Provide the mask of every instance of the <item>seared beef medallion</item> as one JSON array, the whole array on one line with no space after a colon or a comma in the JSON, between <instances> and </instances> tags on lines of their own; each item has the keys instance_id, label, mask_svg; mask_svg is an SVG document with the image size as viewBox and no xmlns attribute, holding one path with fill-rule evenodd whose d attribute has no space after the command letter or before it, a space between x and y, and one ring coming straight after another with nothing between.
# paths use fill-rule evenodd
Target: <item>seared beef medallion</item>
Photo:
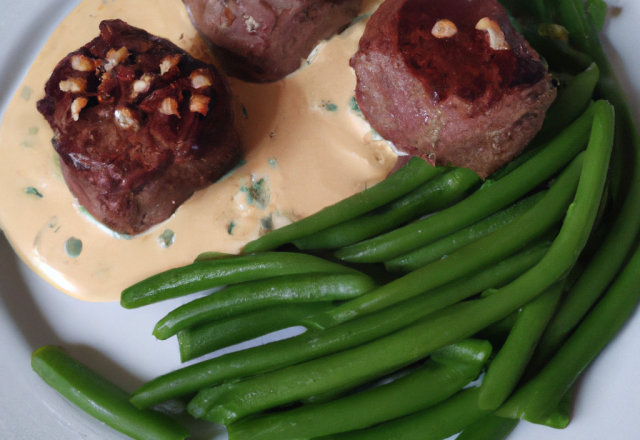
<instances>
[{"instance_id":1,"label":"seared beef medallion","mask_svg":"<svg viewBox=\"0 0 640 440\"><path fill-rule=\"evenodd\" d=\"M329 38L344 28L356 17L362 0L184 0L193 23L202 35L211 43L213 51L227 73L244 80L255 82L267 82L279 80L301 67L301 60L307 57L313 49L321 40Z\"/></svg>"},{"instance_id":2,"label":"seared beef medallion","mask_svg":"<svg viewBox=\"0 0 640 440\"><path fill-rule=\"evenodd\" d=\"M468 167L484 178L518 155L540 129L547 109L557 94L550 78L536 53L510 23L506 10L495 0L386 0L371 18L351 63L357 74L356 99L363 113L374 129L401 150L424 158L434 164Z\"/></svg>"},{"instance_id":3,"label":"seared beef medallion","mask_svg":"<svg viewBox=\"0 0 640 440\"><path fill-rule=\"evenodd\" d=\"M233 127L233 115L230 105L231 96L225 81L213 66L197 60L167 40L153 36L120 20L109 20L100 23L100 36L65 58L57 65L45 87L46 96L36 105L54 130L53 145L60 157L62 172L69 188L80 204L99 221L118 233L137 234L166 219L197 190L204 188L219 178L236 163L240 156L239 137Z\"/></svg>"}]
</instances>

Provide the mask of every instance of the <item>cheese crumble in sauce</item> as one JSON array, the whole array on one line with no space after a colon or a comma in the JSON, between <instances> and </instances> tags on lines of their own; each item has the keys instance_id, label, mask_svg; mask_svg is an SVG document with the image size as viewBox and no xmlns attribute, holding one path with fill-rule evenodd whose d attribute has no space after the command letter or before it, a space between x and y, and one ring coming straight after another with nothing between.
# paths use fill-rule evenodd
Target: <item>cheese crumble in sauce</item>
<instances>
[{"instance_id":1,"label":"cheese crumble in sauce","mask_svg":"<svg viewBox=\"0 0 640 440\"><path fill-rule=\"evenodd\" d=\"M367 20L358 20L342 34L320 45L312 59L301 61L303 68L281 81L270 84L251 84L230 78L237 126L243 140L244 160L217 183L194 194L172 217L141 236L133 237L119 236L98 224L75 202L61 175L58 158L51 144L52 130L36 109L36 102L44 96L44 84L59 61L97 36L100 20L119 18L150 33L168 39L198 58L210 61L206 47L193 27L181 0L84 0L57 28L32 66L6 111L0 131L0 225L19 256L33 269L57 288L74 297L90 301L116 301L125 287L163 270L188 264L201 252L211 251L237 253L248 242L269 230L283 226L371 186L383 179L396 163L396 156L386 142L373 140L369 126L350 107L355 88L355 75L349 64ZM363 5L363 14L373 10L375 0Z\"/></svg>"}]
</instances>

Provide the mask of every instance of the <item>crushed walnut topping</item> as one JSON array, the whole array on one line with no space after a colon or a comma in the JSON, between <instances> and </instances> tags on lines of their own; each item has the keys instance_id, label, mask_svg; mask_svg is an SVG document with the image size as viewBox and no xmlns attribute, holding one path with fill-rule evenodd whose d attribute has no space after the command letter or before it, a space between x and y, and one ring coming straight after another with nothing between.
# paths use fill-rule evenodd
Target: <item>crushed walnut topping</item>
<instances>
[{"instance_id":1,"label":"crushed walnut topping","mask_svg":"<svg viewBox=\"0 0 640 440\"><path fill-rule=\"evenodd\" d=\"M221 15L220 20L221 28L229 28L234 22L236 18L235 14L226 6L224 6L223 12Z\"/></svg>"},{"instance_id":2,"label":"crushed walnut topping","mask_svg":"<svg viewBox=\"0 0 640 440\"><path fill-rule=\"evenodd\" d=\"M144 73L141 78L133 82L132 86L133 90L132 97L134 98L141 94L149 91L154 76L148 73Z\"/></svg>"},{"instance_id":3,"label":"crushed walnut topping","mask_svg":"<svg viewBox=\"0 0 640 440\"><path fill-rule=\"evenodd\" d=\"M190 111L195 113L196 112L206 116L208 112L209 107L210 98L202 95L194 95L190 98L189 107Z\"/></svg>"},{"instance_id":4,"label":"crushed walnut topping","mask_svg":"<svg viewBox=\"0 0 640 440\"><path fill-rule=\"evenodd\" d=\"M175 55L170 55L165 57L162 61L160 65L160 75L163 75L168 72L180 62L181 56L177 54Z\"/></svg>"},{"instance_id":5,"label":"crushed walnut topping","mask_svg":"<svg viewBox=\"0 0 640 440\"><path fill-rule=\"evenodd\" d=\"M484 31L488 32L489 36L490 47L495 50L506 50L511 49L509 45L506 41L505 35L497 22L487 17L484 17L477 23L475 29L480 31Z\"/></svg>"},{"instance_id":6,"label":"crushed walnut topping","mask_svg":"<svg viewBox=\"0 0 640 440\"><path fill-rule=\"evenodd\" d=\"M106 59L107 63L105 65L105 70L110 71L118 65L123 61L129 56L129 52L126 47L122 47L117 50L111 48L106 55Z\"/></svg>"},{"instance_id":7,"label":"crushed walnut topping","mask_svg":"<svg viewBox=\"0 0 640 440\"><path fill-rule=\"evenodd\" d=\"M87 82L84 78L70 78L59 83L59 87L61 91L66 92L77 93L85 91Z\"/></svg>"},{"instance_id":8,"label":"crushed walnut topping","mask_svg":"<svg viewBox=\"0 0 640 440\"><path fill-rule=\"evenodd\" d=\"M194 89L198 89L209 86L212 84L209 76L203 73L204 69L199 69L193 71L190 76L191 81L191 85Z\"/></svg>"},{"instance_id":9,"label":"crushed walnut topping","mask_svg":"<svg viewBox=\"0 0 640 440\"><path fill-rule=\"evenodd\" d=\"M249 33L255 33L259 27L259 23L251 16L244 14L243 17L248 34Z\"/></svg>"},{"instance_id":10,"label":"crushed walnut topping","mask_svg":"<svg viewBox=\"0 0 640 440\"><path fill-rule=\"evenodd\" d=\"M178 110L178 102L173 98L168 97L163 100L159 106L158 110L161 114L168 115L175 115L180 117Z\"/></svg>"},{"instance_id":11,"label":"crushed walnut topping","mask_svg":"<svg viewBox=\"0 0 640 440\"><path fill-rule=\"evenodd\" d=\"M446 38L450 38L457 34L458 29L455 24L451 21L447 19L442 19L436 22L431 32L433 36L439 39Z\"/></svg>"},{"instance_id":12,"label":"crushed walnut topping","mask_svg":"<svg viewBox=\"0 0 640 440\"><path fill-rule=\"evenodd\" d=\"M95 70L98 64L97 60L87 57L83 55L73 55L71 58L71 64L73 69L77 71L87 72Z\"/></svg>"},{"instance_id":13,"label":"crushed walnut topping","mask_svg":"<svg viewBox=\"0 0 640 440\"><path fill-rule=\"evenodd\" d=\"M130 109L124 106L119 106L114 110L114 115L115 119L119 126L125 129L131 129L129 128L138 129L139 127L139 122Z\"/></svg>"},{"instance_id":14,"label":"crushed walnut topping","mask_svg":"<svg viewBox=\"0 0 640 440\"><path fill-rule=\"evenodd\" d=\"M74 100L71 105L71 112L72 118L74 121L78 121L81 110L88 104L88 99L84 97L79 97L75 99Z\"/></svg>"}]
</instances>

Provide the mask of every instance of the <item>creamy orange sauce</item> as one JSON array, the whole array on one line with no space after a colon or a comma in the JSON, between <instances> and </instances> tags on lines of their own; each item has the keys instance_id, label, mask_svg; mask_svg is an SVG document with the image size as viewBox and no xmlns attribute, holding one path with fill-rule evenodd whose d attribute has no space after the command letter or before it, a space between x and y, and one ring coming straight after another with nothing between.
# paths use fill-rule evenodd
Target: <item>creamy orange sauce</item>
<instances>
[{"instance_id":1,"label":"creamy orange sauce","mask_svg":"<svg viewBox=\"0 0 640 440\"><path fill-rule=\"evenodd\" d=\"M34 105L44 96L44 85L54 67L63 57L97 36L99 21L116 17L172 41L201 59L209 56L202 41L193 27L180 0L85 0L63 21L47 42L10 103L0 129L0 226L19 255L32 268L60 290L79 299L93 301L115 301L125 287L160 271L190 263L202 251L237 253L248 242L258 237L267 228L276 228L313 213L382 180L395 164L396 156L385 142L372 140L369 126L348 107L355 90L355 76L348 64L364 29L365 20L357 22L342 34L321 45L310 63L304 62L302 69L277 83L258 85L230 79L238 128L244 141L245 161L222 180L195 194L169 219L145 234L131 239L119 238L101 228L80 212L63 179L50 140L53 133Z\"/></svg>"}]
</instances>

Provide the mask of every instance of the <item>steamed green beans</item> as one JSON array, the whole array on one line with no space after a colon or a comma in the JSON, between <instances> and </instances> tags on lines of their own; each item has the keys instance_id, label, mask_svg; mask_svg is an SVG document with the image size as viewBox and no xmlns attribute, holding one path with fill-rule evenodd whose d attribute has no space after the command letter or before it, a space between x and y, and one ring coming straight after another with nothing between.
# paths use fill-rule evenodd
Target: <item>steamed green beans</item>
<instances>
[{"instance_id":1,"label":"steamed green beans","mask_svg":"<svg viewBox=\"0 0 640 440\"><path fill-rule=\"evenodd\" d=\"M462 391L435 407L367 429L322 437L316 440L443 440L459 432L476 421L489 414L489 412L478 408L476 403L478 392L478 388L471 388Z\"/></svg>"},{"instance_id":2,"label":"steamed green beans","mask_svg":"<svg viewBox=\"0 0 640 440\"><path fill-rule=\"evenodd\" d=\"M540 236L549 230L562 219L573 198L580 174L580 161L574 161L559 177L544 197L531 209L507 225L495 232L473 242L445 258L434 262L368 293L359 298L349 301L327 312L311 317L307 320L308 324L320 328L331 327L407 299L455 279L505 257L516 250L527 242Z\"/></svg>"},{"instance_id":3,"label":"steamed green beans","mask_svg":"<svg viewBox=\"0 0 640 440\"><path fill-rule=\"evenodd\" d=\"M202 324L182 330L177 335L179 346L181 361L185 362L220 349L224 348L259 337L278 330L300 325L304 318L320 310L331 308L331 303L304 303L300 304L288 304L265 308L219 321L211 322Z\"/></svg>"},{"instance_id":4,"label":"steamed green beans","mask_svg":"<svg viewBox=\"0 0 640 440\"><path fill-rule=\"evenodd\" d=\"M189 431L177 422L166 415L153 410L140 410L134 407L129 401L129 394L117 386L73 358L60 348L53 346L43 346L34 351L31 358L31 364L34 371L48 384L71 402L90 415L111 427L137 440L181 440L189 437Z\"/></svg>"},{"instance_id":5,"label":"steamed green beans","mask_svg":"<svg viewBox=\"0 0 640 440\"><path fill-rule=\"evenodd\" d=\"M366 213L398 198L445 171L446 168L432 166L425 161L417 157L412 157L406 165L383 181L365 190L324 209L315 214L268 233L257 239L247 244L244 248L244 253L260 252L274 249L279 246L299 238L349 220Z\"/></svg>"},{"instance_id":6,"label":"steamed green beans","mask_svg":"<svg viewBox=\"0 0 640 440\"><path fill-rule=\"evenodd\" d=\"M569 422L568 416L559 409L563 399L579 376L598 354L619 331L633 312L640 298L640 249L637 249L631 260L603 298L589 314L572 335L540 373L521 388L496 412L499 416L523 419L534 423L545 424L558 428L565 428Z\"/></svg>"},{"instance_id":7,"label":"steamed green beans","mask_svg":"<svg viewBox=\"0 0 640 440\"><path fill-rule=\"evenodd\" d=\"M313 274L297 274L275 277L257 281L239 284L183 305L172 311L157 323L153 332L156 338L163 340L174 335L180 330L209 321L226 318L277 304L345 300L354 298L374 288L375 284L371 278L363 274L354 273L340 274Z\"/></svg>"},{"instance_id":8,"label":"steamed green beans","mask_svg":"<svg viewBox=\"0 0 640 440\"><path fill-rule=\"evenodd\" d=\"M437 260L445 257L468 244L495 231L509 223L534 206L547 191L541 191L522 200L491 216L425 247L385 262L386 269L393 272L409 272Z\"/></svg>"},{"instance_id":9,"label":"steamed green beans","mask_svg":"<svg viewBox=\"0 0 640 440\"><path fill-rule=\"evenodd\" d=\"M555 138L547 143L541 151L529 160L498 181L479 190L461 202L436 214L375 238L335 251L336 257L346 261L364 263L386 261L421 247L484 218L512 203L554 175L584 148L589 138L589 130L593 117L593 109L591 108Z\"/></svg>"},{"instance_id":10,"label":"steamed green beans","mask_svg":"<svg viewBox=\"0 0 640 440\"><path fill-rule=\"evenodd\" d=\"M478 404L481 409L496 410L509 396L516 387L531 357L539 339L556 308L562 293L563 283L559 282L530 303L526 305L520 310L516 321L506 341L489 366L480 389Z\"/></svg>"},{"instance_id":11,"label":"steamed green beans","mask_svg":"<svg viewBox=\"0 0 640 440\"><path fill-rule=\"evenodd\" d=\"M228 258L217 259L197 262L190 265L166 271L148 278L124 290L121 296L121 305L125 308L134 308L220 286L290 274L309 273L352 273L356 271L311 255L284 252L282 253L260 253Z\"/></svg>"},{"instance_id":12,"label":"steamed green beans","mask_svg":"<svg viewBox=\"0 0 640 440\"><path fill-rule=\"evenodd\" d=\"M478 377L491 352L491 345L485 341L467 340L460 342L450 350L444 349L442 354L437 353L416 371L392 382L363 392L325 403L305 406L289 411L271 414L259 418L242 421L230 425L228 429L230 440L293 440L301 438L313 438L325 435L365 428L428 408L447 399Z\"/></svg>"},{"instance_id":13,"label":"steamed green beans","mask_svg":"<svg viewBox=\"0 0 640 440\"><path fill-rule=\"evenodd\" d=\"M532 142L532 144L537 144L549 141L584 112L591 101L593 93L599 78L600 72L596 64L592 63L585 71L575 76L560 96L556 99L547 112L541 129Z\"/></svg>"},{"instance_id":14,"label":"steamed green beans","mask_svg":"<svg viewBox=\"0 0 640 440\"><path fill-rule=\"evenodd\" d=\"M613 139L613 108L605 102L598 102L594 108L595 114L587 151L574 160L565 175L575 168L580 169L580 179L574 202L568 212L560 232L549 251L538 265L496 293L482 300L463 302L435 314L414 325L393 334L350 350L252 378L201 391L189 405L190 414L226 424L248 415L348 385L355 386L414 362L441 347L473 334L491 323L503 318L528 302L561 278L575 262L591 231L600 202L606 178Z\"/></svg>"},{"instance_id":15,"label":"steamed green beans","mask_svg":"<svg viewBox=\"0 0 640 440\"><path fill-rule=\"evenodd\" d=\"M146 408L172 398L190 394L203 388L217 385L225 380L249 376L285 367L351 348L394 332L436 311L453 304L491 287L499 287L509 282L539 262L549 249L548 243L541 243L510 257L490 268L413 299L322 332L310 332L294 338L225 355L218 358L198 363L167 374L148 382L134 392L131 400L137 407Z\"/></svg>"},{"instance_id":16,"label":"steamed green beans","mask_svg":"<svg viewBox=\"0 0 640 440\"><path fill-rule=\"evenodd\" d=\"M633 244L630 238L636 236L640 228L640 170L640 138L636 129L630 107L596 38L590 36L591 46L598 55L598 61L602 66L603 74L598 85L600 93L614 104L616 111L616 146L628 169L626 173L629 177L628 189L621 202L621 207L614 222L610 226L606 237L593 257L583 275L571 289L541 339L534 361L538 370L553 355L596 302L619 271ZM596 32L591 26L590 33ZM572 21L580 21L578 17Z\"/></svg>"},{"instance_id":17,"label":"steamed green beans","mask_svg":"<svg viewBox=\"0 0 640 440\"><path fill-rule=\"evenodd\" d=\"M424 184L402 197L367 214L307 236L295 240L294 244L300 249L304 250L327 249L335 249L353 244L388 231L420 216L441 210L461 200L474 190L481 184L481 180L473 171L462 168L455 168Z\"/></svg>"}]
</instances>

